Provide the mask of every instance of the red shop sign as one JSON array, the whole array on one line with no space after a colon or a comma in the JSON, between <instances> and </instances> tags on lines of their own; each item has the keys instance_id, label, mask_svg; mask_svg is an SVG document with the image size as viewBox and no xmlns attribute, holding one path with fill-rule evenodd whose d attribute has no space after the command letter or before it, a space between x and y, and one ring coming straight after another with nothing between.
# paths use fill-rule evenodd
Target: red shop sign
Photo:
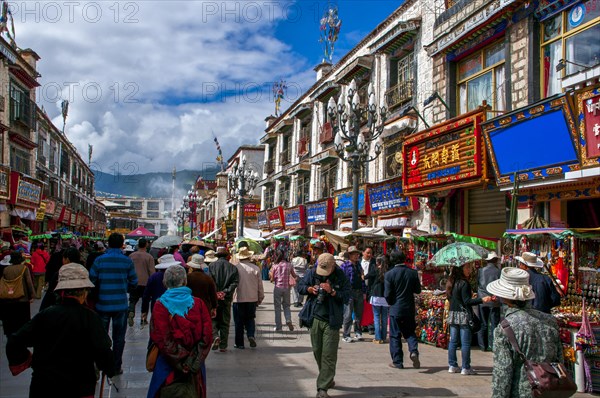
<instances>
[{"instance_id":1,"label":"red shop sign","mask_svg":"<svg viewBox=\"0 0 600 398\"><path fill-rule=\"evenodd\" d=\"M285 228L284 216L283 209L281 206L276 207L276 208L268 210L268 214L269 224L272 229L275 228Z\"/></svg>"}]
</instances>

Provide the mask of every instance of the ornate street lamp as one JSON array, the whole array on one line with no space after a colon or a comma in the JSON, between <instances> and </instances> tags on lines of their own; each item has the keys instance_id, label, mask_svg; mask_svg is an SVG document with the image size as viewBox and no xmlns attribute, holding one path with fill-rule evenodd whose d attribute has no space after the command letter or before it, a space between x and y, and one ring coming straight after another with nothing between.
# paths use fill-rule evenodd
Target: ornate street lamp
<instances>
[{"instance_id":1,"label":"ornate street lamp","mask_svg":"<svg viewBox=\"0 0 600 398\"><path fill-rule=\"evenodd\" d=\"M238 163L234 166L232 172L228 175L229 195L230 198L237 202L237 225L238 229L237 234L238 238L243 237L244 223L244 208L246 195L254 190L259 180L258 174L256 172L249 169L246 164L247 162L245 154L242 158L241 167Z\"/></svg>"},{"instance_id":2,"label":"ornate street lamp","mask_svg":"<svg viewBox=\"0 0 600 398\"><path fill-rule=\"evenodd\" d=\"M195 237L194 231L196 223L196 214L198 203L202 200L191 188L185 196L184 194L183 200L184 206L186 213L189 217L190 227L190 241L194 235Z\"/></svg>"},{"instance_id":3,"label":"ornate street lamp","mask_svg":"<svg viewBox=\"0 0 600 398\"><path fill-rule=\"evenodd\" d=\"M356 81L353 79L348 88L346 105L340 95L337 105L332 96L328 103L328 112L335 135L335 150L340 159L348 163L352 173L353 200L352 223L352 231L358 230L359 179L361 168L378 157L382 150L381 144L376 142L374 148L374 155L370 155L371 142L378 140L384 128L384 123L387 117L387 110L385 106L381 106L378 115L373 83L369 83L368 90L368 103L366 107L360 105L360 99L358 94ZM364 115L367 116L366 124L362 127Z\"/></svg>"}]
</instances>

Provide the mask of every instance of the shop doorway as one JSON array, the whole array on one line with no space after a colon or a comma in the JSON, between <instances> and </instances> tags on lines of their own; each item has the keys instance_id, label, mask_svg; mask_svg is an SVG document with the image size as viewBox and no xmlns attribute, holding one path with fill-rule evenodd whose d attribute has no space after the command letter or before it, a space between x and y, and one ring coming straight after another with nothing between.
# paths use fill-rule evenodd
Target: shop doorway
<instances>
[{"instance_id":1,"label":"shop doorway","mask_svg":"<svg viewBox=\"0 0 600 398\"><path fill-rule=\"evenodd\" d=\"M567 203L567 223L570 228L596 228L600 227L600 199L585 199L581 200L572 200Z\"/></svg>"}]
</instances>

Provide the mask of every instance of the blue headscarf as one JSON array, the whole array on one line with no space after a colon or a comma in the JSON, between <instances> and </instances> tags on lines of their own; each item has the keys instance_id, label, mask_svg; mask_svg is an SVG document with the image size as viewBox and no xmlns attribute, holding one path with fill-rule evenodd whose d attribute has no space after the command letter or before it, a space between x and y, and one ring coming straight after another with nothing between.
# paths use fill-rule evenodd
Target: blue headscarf
<instances>
[{"instance_id":1,"label":"blue headscarf","mask_svg":"<svg viewBox=\"0 0 600 398\"><path fill-rule=\"evenodd\" d=\"M191 289L185 286L174 288L168 289L158 300L166 307L170 314L174 316L176 315L183 316L187 315L188 311L193 307L194 301Z\"/></svg>"}]
</instances>

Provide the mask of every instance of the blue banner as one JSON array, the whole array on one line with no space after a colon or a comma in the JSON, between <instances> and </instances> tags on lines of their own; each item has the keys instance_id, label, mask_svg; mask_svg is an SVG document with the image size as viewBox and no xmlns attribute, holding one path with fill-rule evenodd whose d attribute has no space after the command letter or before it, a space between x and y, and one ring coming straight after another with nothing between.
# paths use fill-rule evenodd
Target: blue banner
<instances>
[{"instance_id":1,"label":"blue banner","mask_svg":"<svg viewBox=\"0 0 600 398\"><path fill-rule=\"evenodd\" d=\"M373 214L389 212L394 210L397 211L407 211L412 210L409 198L403 196L402 184L401 180L377 186L370 186L368 189L369 198L372 212Z\"/></svg>"},{"instance_id":2,"label":"blue banner","mask_svg":"<svg viewBox=\"0 0 600 398\"><path fill-rule=\"evenodd\" d=\"M334 210L335 214L351 214L353 209L353 195L351 191L346 193L338 194L335 198L335 203ZM365 207L365 192L364 188L359 190L358 201L358 213L364 213Z\"/></svg>"},{"instance_id":3,"label":"blue banner","mask_svg":"<svg viewBox=\"0 0 600 398\"><path fill-rule=\"evenodd\" d=\"M331 224L332 221L330 215L330 200L326 200L320 202L308 204L305 205L306 210L307 222L311 224Z\"/></svg>"},{"instance_id":4,"label":"blue banner","mask_svg":"<svg viewBox=\"0 0 600 398\"><path fill-rule=\"evenodd\" d=\"M302 219L303 213L300 207L295 208L287 209L284 210L285 218L285 223L286 227L304 228Z\"/></svg>"}]
</instances>

